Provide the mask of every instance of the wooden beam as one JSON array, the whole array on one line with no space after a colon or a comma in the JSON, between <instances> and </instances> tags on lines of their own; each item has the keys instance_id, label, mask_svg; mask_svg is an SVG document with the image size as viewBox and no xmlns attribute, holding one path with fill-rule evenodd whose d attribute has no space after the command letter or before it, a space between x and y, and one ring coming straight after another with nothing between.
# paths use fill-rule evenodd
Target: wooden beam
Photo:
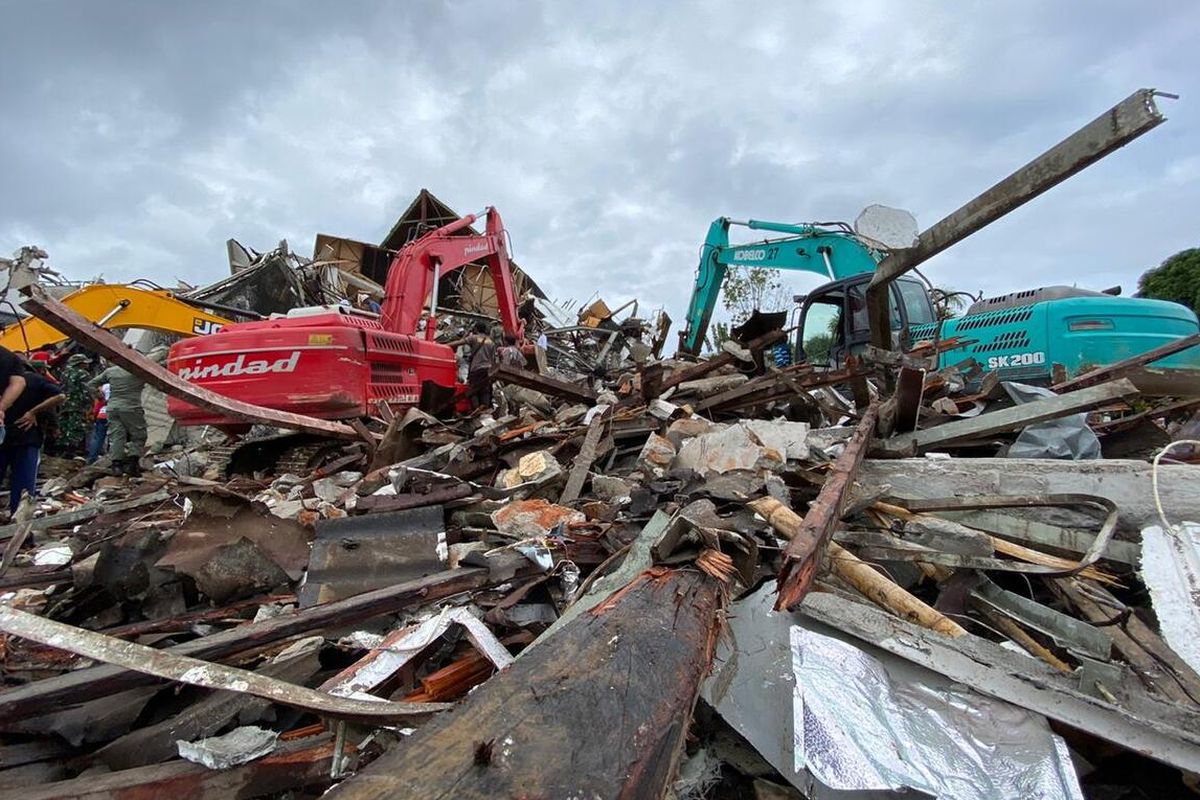
<instances>
[{"instance_id":1,"label":"wooden beam","mask_svg":"<svg viewBox=\"0 0 1200 800\"><path fill-rule=\"evenodd\" d=\"M833 532L842 515L846 497L864 457L878 418L879 404L877 400L868 406L842 452L833 463L818 495L799 524L795 524L796 512L775 500L773 505L765 505L766 498L751 502L750 507L760 513L774 528L786 524L791 537L784 552L783 564L777 578L778 599L775 606L776 610L790 610L796 607L808 593Z\"/></svg>"},{"instance_id":2,"label":"wooden beam","mask_svg":"<svg viewBox=\"0 0 1200 800\"><path fill-rule=\"evenodd\" d=\"M288 790L328 783L335 747L328 734L318 738L285 742L272 754L246 764L222 770L212 770L202 765L180 760L164 764L118 771L106 774L92 774L64 781L0 790L0 800L129 800L133 798L187 798L191 800L231 800L279 794Z\"/></svg>"},{"instance_id":3,"label":"wooden beam","mask_svg":"<svg viewBox=\"0 0 1200 800\"><path fill-rule=\"evenodd\" d=\"M597 395L588 385L586 381L576 382L568 382L526 370L501 364L491 368L492 379L529 388L548 395L562 398L590 406L595 403Z\"/></svg>"},{"instance_id":4,"label":"wooden beam","mask_svg":"<svg viewBox=\"0 0 1200 800\"><path fill-rule=\"evenodd\" d=\"M87 349L101 354L144 380L148 384L174 397L241 422L257 423L325 436L358 439L359 435L351 425L273 409L229 398L191 383L128 347L118 338L52 297L39 286L32 285L26 288L31 296L20 305L33 315L65 333Z\"/></svg>"},{"instance_id":5,"label":"wooden beam","mask_svg":"<svg viewBox=\"0 0 1200 800\"><path fill-rule=\"evenodd\" d=\"M914 247L895 251L879 263L867 293L872 340L874 346L887 350L892 349L888 289L891 282L930 258L1019 207L1162 123L1166 119L1155 106L1153 89L1140 89L1094 120L923 232Z\"/></svg>"},{"instance_id":6,"label":"wooden beam","mask_svg":"<svg viewBox=\"0 0 1200 800\"><path fill-rule=\"evenodd\" d=\"M559 499L559 504L564 505L571 503L578 498L591 466L596 457L596 451L605 427L604 414L596 413L589 424L579 452L573 462L567 482Z\"/></svg>"},{"instance_id":7,"label":"wooden beam","mask_svg":"<svg viewBox=\"0 0 1200 800\"><path fill-rule=\"evenodd\" d=\"M98 661L175 682L211 689L234 691L333 718L380 724L423 717L447 707L439 704L365 700L347 697L338 697L251 671L168 652L52 620L12 607L0 605L0 631Z\"/></svg>"},{"instance_id":8,"label":"wooden beam","mask_svg":"<svg viewBox=\"0 0 1200 800\"><path fill-rule=\"evenodd\" d=\"M103 514L121 512L168 501L174 496L173 492L165 489L120 502L95 502L87 503L71 511L65 511L32 520L29 524L32 531L72 526ZM20 526L16 523L0 526L0 540L10 539Z\"/></svg>"},{"instance_id":9,"label":"wooden beam","mask_svg":"<svg viewBox=\"0 0 1200 800\"><path fill-rule=\"evenodd\" d=\"M735 356L728 352L722 351L709 358L696 364L673 371L661 384L658 393L685 382L698 379L719 368L735 362ZM745 347L752 354L784 340L786 334L781 330L773 330L765 333L747 343Z\"/></svg>"},{"instance_id":10,"label":"wooden beam","mask_svg":"<svg viewBox=\"0 0 1200 800\"><path fill-rule=\"evenodd\" d=\"M205 659L218 659L333 625L350 625L367 619L487 586L492 582L486 569L458 569L372 591L289 614L247 624L167 648L166 652ZM13 721L40 715L125 689L156 682L154 677L115 666L104 665L77 670L0 692L0 720Z\"/></svg>"},{"instance_id":11,"label":"wooden beam","mask_svg":"<svg viewBox=\"0 0 1200 800\"><path fill-rule=\"evenodd\" d=\"M885 455L901 455L914 454L933 447L950 445L956 442L987 437L1087 410L1115 401L1133 399L1138 393L1136 388L1128 379L1120 378L1109 383L1054 397L1045 398L1005 409L984 413L972 418L961 419L931 428L894 436L877 444L878 452Z\"/></svg>"},{"instance_id":12,"label":"wooden beam","mask_svg":"<svg viewBox=\"0 0 1200 800\"><path fill-rule=\"evenodd\" d=\"M474 691L453 713L434 720L326 795L330 800L360 800L404 797L472 799L495 798L662 798L674 779L699 687L711 665L720 619L723 590L717 581L697 571L656 568L636 576L630 584L554 632L548 646L534 648Z\"/></svg>"}]
</instances>

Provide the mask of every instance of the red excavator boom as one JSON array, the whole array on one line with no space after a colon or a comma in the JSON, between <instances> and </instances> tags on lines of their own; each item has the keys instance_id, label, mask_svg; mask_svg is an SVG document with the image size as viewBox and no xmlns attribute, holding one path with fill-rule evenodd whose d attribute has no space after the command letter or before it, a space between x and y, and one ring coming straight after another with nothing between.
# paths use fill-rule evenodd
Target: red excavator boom
<instances>
[{"instance_id":1,"label":"red excavator boom","mask_svg":"<svg viewBox=\"0 0 1200 800\"><path fill-rule=\"evenodd\" d=\"M472 214L422 236L399 250L390 266L381 316L342 307L295 309L287 315L263 321L229 325L215 335L177 342L171 349L167 367L189 381L230 397L263 406L328 419L366 416L381 401L399 409L419 403L424 390L453 391L457 372L454 350L435 341L438 279L450 272L474 261L486 263L494 283L504 332L521 338L524 326L518 318L505 232L498 211L488 207L484 234L460 234L478 219ZM184 425L208 424L235 427L238 423L174 398L168 398L168 411ZM423 337L416 334L428 301L429 312Z\"/></svg>"}]
</instances>

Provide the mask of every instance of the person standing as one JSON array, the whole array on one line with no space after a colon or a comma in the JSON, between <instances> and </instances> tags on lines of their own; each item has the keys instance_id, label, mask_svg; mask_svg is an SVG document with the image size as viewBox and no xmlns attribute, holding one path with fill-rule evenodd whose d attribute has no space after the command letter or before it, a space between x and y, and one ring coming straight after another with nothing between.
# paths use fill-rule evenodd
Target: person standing
<instances>
[{"instance_id":1,"label":"person standing","mask_svg":"<svg viewBox=\"0 0 1200 800\"><path fill-rule=\"evenodd\" d=\"M25 387L16 401L5 412L5 436L0 448L0 482L9 474L10 514L15 512L23 495L36 496L36 484L46 419L38 417L62 403L67 399L58 385L35 374L26 374Z\"/></svg>"},{"instance_id":2,"label":"person standing","mask_svg":"<svg viewBox=\"0 0 1200 800\"><path fill-rule=\"evenodd\" d=\"M6 426L4 422L7 412L17 400L24 390L26 385L26 370L22 362L16 355L6 348L0 346L0 444L6 436Z\"/></svg>"},{"instance_id":3,"label":"person standing","mask_svg":"<svg viewBox=\"0 0 1200 800\"><path fill-rule=\"evenodd\" d=\"M108 367L91 380L88 385L97 398L103 397L102 388L105 384L109 385L107 409L109 444L113 470L118 474L137 475L139 471L138 465L147 437L147 429L141 396L146 381L122 367L113 365Z\"/></svg>"},{"instance_id":4,"label":"person standing","mask_svg":"<svg viewBox=\"0 0 1200 800\"><path fill-rule=\"evenodd\" d=\"M473 333L461 340L449 343L452 348L465 343L470 350L468 361L467 396L473 410L482 407L490 410L492 406L492 382L490 372L496 357L495 343L488 334L489 328L487 323L481 320L475 323Z\"/></svg>"},{"instance_id":5,"label":"person standing","mask_svg":"<svg viewBox=\"0 0 1200 800\"><path fill-rule=\"evenodd\" d=\"M89 419L93 405L93 393L88 386L90 375L87 365L89 361L88 356L76 352L68 358L62 377L61 386L65 399L59 418L59 434L57 449L52 451L70 457L83 454L88 447Z\"/></svg>"},{"instance_id":6,"label":"person standing","mask_svg":"<svg viewBox=\"0 0 1200 800\"><path fill-rule=\"evenodd\" d=\"M93 411L94 420L88 446L86 463L91 464L95 462L103 451L107 436L108 427L107 406L111 388L110 384L106 383L99 388Z\"/></svg>"}]
</instances>

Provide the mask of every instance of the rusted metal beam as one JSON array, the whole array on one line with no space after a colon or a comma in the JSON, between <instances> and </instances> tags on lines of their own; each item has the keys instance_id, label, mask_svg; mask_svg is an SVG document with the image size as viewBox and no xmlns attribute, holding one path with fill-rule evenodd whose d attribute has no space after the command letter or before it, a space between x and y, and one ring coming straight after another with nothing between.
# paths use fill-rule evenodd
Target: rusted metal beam
<instances>
[{"instance_id":1,"label":"rusted metal beam","mask_svg":"<svg viewBox=\"0 0 1200 800\"><path fill-rule=\"evenodd\" d=\"M506 365L498 365L492 368L492 379L535 390L541 393L589 405L595 404L597 394L584 382L569 382Z\"/></svg>"},{"instance_id":2,"label":"rusted metal beam","mask_svg":"<svg viewBox=\"0 0 1200 800\"><path fill-rule=\"evenodd\" d=\"M20 305L34 316L50 324L90 350L101 354L143 379L150 385L174 397L242 422L264 424L319 435L358 440L359 434L351 425L277 410L232 399L193 384L176 375L122 343L119 339L52 297L39 286L32 285L26 288L30 297Z\"/></svg>"},{"instance_id":3,"label":"rusted metal beam","mask_svg":"<svg viewBox=\"0 0 1200 800\"><path fill-rule=\"evenodd\" d=\"M896 278L1089 166L1165 121L1154 102L1155 92L1149 89L1140 89L1079 130L923 232L914 247L895 251L879 263L867 293L872 343L881 349L892 349L889 308L889 285Z\"/></svg>"},{"instance_id":4,"label":"rusted metal beam","mask_svg":"<svg viewBox=\"0 0 1200 800\"><path fill-rule=\"evenodd\" d=\"M394 495L369 496L357 498L354 508L355 513L375 513L392 512L443 504L468 497L475 493L475 489L468 483L459 483L432 490L426 493L406 493Z\"/></svg>"},{"instance_id":5,"label":"rusted metal beam","mask_svg":"<svg viewBox=\"0 0 1200 800\"><path fill-rule=\"evenodd\" d=\"M776 610L791 610L800 603L808 592L834 530L840 519L848 492L866 452L878 418L879 406L876 400L868 406L842 452L833 463L819 493L784 551L784 561L777 579L778 597L775 606Z\"/></svg>"},{"instance_id":6,"label":"rusted metal beam","mask_svg":"<svg viewBox=\"0 0 1200 800\"><path fill-rule=\"evenodd\" d=\"M1075 378L1050 386L1052 390L1060 394L1095 385L1116 377L1123 377L1137 368L1175 354L1194 346L1200 346L1200 333L1196 333L1115 363L1094 369Z\"/></svg>"},{"instance_id":7,"label":"rusted metal beam","mask_svg":"<svg viewBox=\"0 0 1200 800\"><path fill-rule=\"evenodd\" d=\"M441 704L364 700L346 697L338 697L247 670L176 654L58 622L8 606L0 605L0 631L102 662L171 681L210 689L240 692L328 717L379 724L423 717L448 708Z\"/></svg>"},{"instance_id":8,"label":"rusted metal beam","mask_svg":"<svg viewBox=\"0 0 1200 800\"><path fill-rule=\"evenodd\" d=\"M486 569L458 569L368 592L277 617L247 624L167 648L166 652L206 659L218 659L333 625L350 625L366 619L486 586L493 583ZM11 721L32 717L122 690L156 682L154 677L115 666L103 665L73 671L0 692L0 719Z\"/></svg>"},{"instance_id":9,"label":"rusted metal beam","mask_svg":"<svg viewBox=\"0 0 1200 800\"><path fill-rule=\"evenodd\" d=\"M723 598L720 582L698 571L656 568L642 573L598 605L576 617L553 633L547 646L534 648L478 688L451 714L435 719L327 795L332 800L403 797L490 798L588 798L597 800L663 797L674 778L701 681L711 666Z\"/></svg>"}]
</instances>

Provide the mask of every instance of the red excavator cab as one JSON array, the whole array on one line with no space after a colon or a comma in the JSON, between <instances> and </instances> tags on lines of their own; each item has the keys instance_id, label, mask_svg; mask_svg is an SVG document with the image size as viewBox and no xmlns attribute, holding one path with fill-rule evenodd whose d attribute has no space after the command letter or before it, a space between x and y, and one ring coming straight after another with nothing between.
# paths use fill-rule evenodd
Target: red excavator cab
<instances>
[{"instance_id":1,"label":"red excavator cab","mask_svg":"<svg viewBox=\"0 0 1200 800\"><path fill-rule=\"evenodd\" d=\"M504 332L520 337L522 327L517 315L505 233L499 213L488 207L485 234L455 235L478 219L473 214L418 238L398 251L389 270L382 316L334 306L294 310L287 315L267 320L229 325L215 334L177 342L171 349L167 368L187 380L228 397L266 407L326 419L366 417L380 401L399 411L419 403L423 392L439 392L451 397L456 383L456 357L451 347L434 341L437 278L476 260L487 262L495 286ZM168 412L183 425L241 426L245 424L169 396ZM416 332L429 298L429 311L423 335Z\"/></svg>"}]
</instances>

